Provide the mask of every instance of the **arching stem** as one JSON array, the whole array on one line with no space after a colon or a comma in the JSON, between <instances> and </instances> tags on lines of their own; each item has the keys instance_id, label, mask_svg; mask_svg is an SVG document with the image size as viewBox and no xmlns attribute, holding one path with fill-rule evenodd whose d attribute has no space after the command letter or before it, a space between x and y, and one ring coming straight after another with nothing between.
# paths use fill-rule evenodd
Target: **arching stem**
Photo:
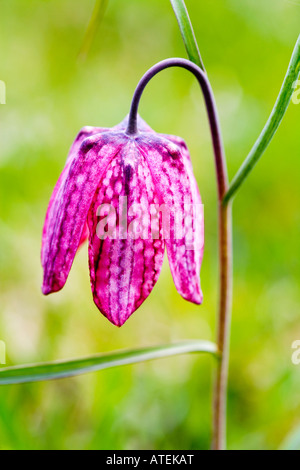
<instances>
[{"instance_id":1,"label":"arching stem","mask_svg":"<svg viewBox=\"0 0 300 470\"><path fill-rule=\"evenodd\" d=\"M197 79L202 90L206 106L210 127L214 152L218 195L219 233L220 290L219 295L218 326L218 345L220 356L217 368L214 394L213 443L213 449L223 449L226 445L226 406L228 374L229 343L231 310L232 276L232 226L231 203L221 203L229 187L226 161L218 115L213 93L207 76L197 65L187 60L179 58L173 58L162 61L150 69L143 77L136 88L132 102L127 130L127 134L134 135L138 133L137 124L137 118L139 103L143 92L146 86L153 77L163 70L173 67L183 68L191 72Z\"/></svg>"}]
</instances>

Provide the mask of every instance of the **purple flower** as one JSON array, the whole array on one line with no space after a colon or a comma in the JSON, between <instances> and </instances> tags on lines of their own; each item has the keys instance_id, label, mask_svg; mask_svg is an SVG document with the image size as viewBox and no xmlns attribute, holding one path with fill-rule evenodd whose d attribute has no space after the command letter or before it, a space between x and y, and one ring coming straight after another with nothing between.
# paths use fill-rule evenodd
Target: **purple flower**
<instances>
[{"instance_id":1,"label":"purple flower","mask_svg":"<svg viewBox=\"0 0 300 470\"><path fill-rule=\"evenodd\" d=\"M203 256L204 236L203 209L188 150L184 141L177 137L156 134L140 117L138 123L139 132L133 136L126 133L128 118L112 129L86 127L81 130L71 149L64 169L56 185L50 200L43 231L42 252L42 262L44 273L42 291L45 295L61 290L66 281L76 253L81 243L89 236L89 261L91 285L95 304L114 325L121 326L149 295L157 281L163 264L164 251L166 246L170 267L176 288L183 298L200 305L203 297L200 286L200 268Z\"/></svg>"}]
</instances>

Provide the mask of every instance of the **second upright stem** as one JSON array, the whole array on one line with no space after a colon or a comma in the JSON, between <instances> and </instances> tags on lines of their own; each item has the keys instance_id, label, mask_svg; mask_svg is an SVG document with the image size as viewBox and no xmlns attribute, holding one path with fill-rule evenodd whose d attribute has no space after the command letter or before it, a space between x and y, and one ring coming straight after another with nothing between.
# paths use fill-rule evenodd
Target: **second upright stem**
<instances>
[{"instance_id":1,"label":"second upright stem","mask_svg":"<svg viewBox=\"0 0 300 470\"><path fill-rule=\"evenodd\" d=\"M211 131L215 162L218 196L219 232L219 249L220 281L219 304L217 321L218 325L217 341L220 357L217 368L214 392L213 418L213 449L225 449L226 441L226 412L227 392L230 330L232 285L232 227L231 204L223 201L229 187L226 162L217 110L212 89L205 73L195 64L184 59L174 58L160 62L150 69L141 79L135 91L129 116L127 134L134 135L138 134L137 123L137 116L140 99L146 86L153 77L163 70L172 67L180 67L188 70L196 77L201 87L205 101Z\"/></svg>"},{"instance_id":2,"label":"second upright stem","mask_svg":"<svg viewBox=\"0 0 300 470\"><path fill-rule=\"evenodd\" d=\"M220 355L216 373L214 390L213 413L213 439L212 446L214 450L222 450L226 449L226 429L227 397L228 374L229 362L230 338L231 311L232 295L232 203L226 204L219 203L219 248L220 272L218 320L217 342Z\"/></svg>"}]
</instances>

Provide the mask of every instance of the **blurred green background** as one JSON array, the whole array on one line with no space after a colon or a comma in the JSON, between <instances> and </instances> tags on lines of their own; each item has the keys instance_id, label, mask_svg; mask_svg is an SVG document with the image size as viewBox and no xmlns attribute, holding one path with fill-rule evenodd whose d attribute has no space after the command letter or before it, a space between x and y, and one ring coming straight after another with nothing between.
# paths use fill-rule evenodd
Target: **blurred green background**
<instances>
[{"instance_id":1,"label":"blurred green background","mask_svg":"<svg viewBox=\"0 0 300 470\"><path fill-rule=\"evenodd\" d=\"M206 248L201 277L205 300L201 308L187 303L176 293L166 260L161 277L151 296L120 330L113 326L94 307L89 285L86 246L79 251L66 286L61 292L46 298L41 295L40 239L44 216L52 189L64 164L68 150L78 130L84 125L114 126L128 113L133 91L141 75L156 62L170 56L186 56L169 0L112 0L86 61L78 61L77 57L95 1L53 0L0 0L0 78L7 84L7 105L0 105L0 338L7 343L7 365L75 357L122 348L131 348L190 338L214 339L215 317L218 281L215 176L209 131L202 99L197 83L186 71L168 70L151 82L143 97L140 110L142 116L157 132L178 134L185 138L190 148L206 212ZM291 364L292 342L300 338L300 271L299 248L300 222L300 106L291 105L281 127L259 165L234 202L234 293L228 415L228 444L230 449L276 449L289 432L300 423L300 366ZM209 447L211 427L211 393L213 358L190 356L163 360L51 383L4 387L0 389L0 449L204 449ZM199 1L186 0L219 108L227 154L230 176L234 175L264 125L278 94L300 27L300 2L284 0L229 0Z\"/></svg>"}]
</instances>

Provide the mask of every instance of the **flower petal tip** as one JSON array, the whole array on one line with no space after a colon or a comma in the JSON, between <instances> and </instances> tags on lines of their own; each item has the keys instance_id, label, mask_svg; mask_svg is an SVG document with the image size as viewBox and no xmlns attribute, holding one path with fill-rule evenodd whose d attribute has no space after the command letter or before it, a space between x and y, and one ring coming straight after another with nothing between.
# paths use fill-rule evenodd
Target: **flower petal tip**
<instances>
[{"instance_id":1,"label":"flower petal tip","mask_svg":"<svg viewBox=\"0 0 300 470\"><path fill-rule=\"evenodd\" d=\"M197 297L194 302L194 303L198 305L202 305L203 301L203 294L201 290L199 294Z\"/></svg>"},{"instance_id":2,"label":"flower petal tip","mask_svg":"<svg viewBox=\"0 0 300 470\"><path fill-rule=\"evenodd\" d=\"M121 328L127 321L129 317L125 319L120 320L122 319L109 319L110 323L111 323L115 326L119 328Z\"/></svg>"},{"instance_id":3,"label":"flower petal tip","mask_svg":"<svg viewBox=\"0 0 300 470\"><path fill-rule=\"evenodd\" d=\"M188 292L181 293L183 292L179 292L182 297L186 300L197 305L202 305L203 301L203 294L201 290L199 291L190 292L186 293Z\"/></svg>"},{"instance_id":4,"label":"flower petal tip","mask_svg":"<svg viewBox=\"0 0 300 470\"><path fill-rule=\"evenodd\" d=\"M41 290L43 295L46 296L50 295L51 293L56 292L47 287L45 288L42 286Z\"/></svg>"},{"instance_id":5,"label":"flower petal tip","mask_svg":"<svg viewBox=\"0 0 300 470\"><path fill-rule=\"evenodd\" d=\"M101 310L97 304L96 305L98 309L99 309L100 313L104 315L109 322L113 325L119 328L121 328L127 321L131 316L133 312L128 315L129 314L124 315L120 315L119 312L112 314L108 314Z\"/></svg>"},{"instance_id":6,"label":"flower petal tip","mask_svg":"<svg viewBox=\"0 0 300 470\"><path fill-rule=\"evenodd\" d=\"M57 284L59 283L53 283L53 284L45 282L42 286L41 288L42 294L46 296L52 293L54 293L60 291L64 286L64 284L62 285Z\"/></svg>"},{"instance_id":7,"label":"flower petal tip","mask_svg":"<svg viewBox=\"0 0 300 470\"><path fill-rule=\"evenodd\" d=\"M43 286L41 288L42 294L46 296L50 294L51 292L52 291L48 288Z\"/></svg>"}]
</instances>

